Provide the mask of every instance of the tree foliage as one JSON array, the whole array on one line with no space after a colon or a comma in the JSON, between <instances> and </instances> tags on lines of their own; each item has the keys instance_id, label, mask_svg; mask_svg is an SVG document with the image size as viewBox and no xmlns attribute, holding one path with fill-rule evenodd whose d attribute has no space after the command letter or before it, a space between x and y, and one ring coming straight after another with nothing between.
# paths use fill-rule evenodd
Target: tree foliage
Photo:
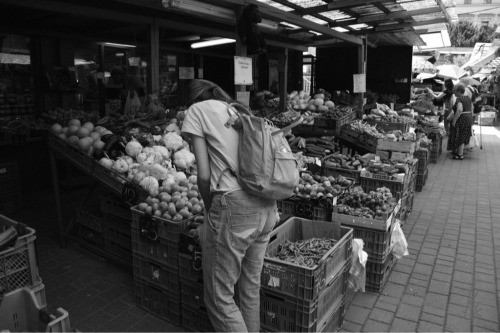
<instances>
[{"instance_id":1,"label":"tree foliage","mask_svg":"<svg viewBox=\"0 0 500 333\"><path fill-rule=\"evenodd\" d=\"M451 46L456 47L474 47L476 43L481 42L487 43L491 43L494 38L497 25L482 27L476 27L472 22L466 21L459 21L459 24L448 24L448 31L450 38Z\"/></svg>"}]
</instances>

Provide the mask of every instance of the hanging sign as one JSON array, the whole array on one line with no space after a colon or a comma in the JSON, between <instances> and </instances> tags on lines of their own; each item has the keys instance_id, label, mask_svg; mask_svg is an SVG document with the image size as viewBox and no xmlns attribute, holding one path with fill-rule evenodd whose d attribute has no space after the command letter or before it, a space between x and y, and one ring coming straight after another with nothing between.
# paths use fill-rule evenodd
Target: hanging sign
<instances>
[{"instance_id":1,"label":"hanging sign","mask_svg":"<svg viewBox=\"0 0 500 333\"><path fill-rule=\"evenodd\" d=\"M179 67L179 79L194 79L194 67Z\"/></svg>"},{"instance_id":2,"label":"hanging sign","mask_svg":"<svg viewBox=\"0 0 500 333\"><path fill-rule=\"evenodd\" d=\"M246 106L249 106L250 96L250 92L248 91L237 91L236 93L237 97L237 101Z\"/></svg>"},{"instance_id":3,"label":"hanging sign","mask_svg":"<svg viewBox=\"0 0 500 333\"><path fill-rule=\"evenodd\" d=\"M362 93L366 92L366 74L354 74L353 77L353 84L354 82L353 91L355 93Z\"/></svg>"},{"instance_id":4,"label":"hanging sign","mask_svg":"<svg viewBox=\"0 0 500 333\"><path fill-rule=\"evenodd\" d=\"M235 85L249 85L253 84L252 79L252 58L234 56L235 76Z\"/></svg>"}]
</instances>

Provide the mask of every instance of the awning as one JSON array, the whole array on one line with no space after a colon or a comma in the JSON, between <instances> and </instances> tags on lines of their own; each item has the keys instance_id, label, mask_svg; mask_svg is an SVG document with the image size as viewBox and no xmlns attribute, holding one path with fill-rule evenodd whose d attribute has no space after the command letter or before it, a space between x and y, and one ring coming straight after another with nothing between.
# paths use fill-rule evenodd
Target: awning
<instances>
[{"instance_id":1,"label":"awning","mask_svg":"<svg viewBox=\"0 0 500 333\"><path fill-rule=\"evenodd\" d=\"M481 68L489 63L500 55L500 42L495 42L491 44L489 43L476 43L470 59L468 62L460 67L465 70L470 69L475 73L479 72Z\"/></svg>"}]
</instances>

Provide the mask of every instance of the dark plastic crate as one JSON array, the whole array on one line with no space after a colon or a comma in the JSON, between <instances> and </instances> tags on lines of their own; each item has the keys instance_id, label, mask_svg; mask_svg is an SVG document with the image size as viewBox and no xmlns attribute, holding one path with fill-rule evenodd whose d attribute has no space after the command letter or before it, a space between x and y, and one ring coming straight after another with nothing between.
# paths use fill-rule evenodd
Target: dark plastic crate
<instances>
[{"instance_id":1,"label":"dark plastic crate","mask_svg":"<svg viewBox=\"0 0 500 333\"><path fill-rule=\"evenodd\" d=\"M104 219L103 232L103 236L105 244L105 250L117 256L126 260L126 261L130 261L132 253L131 236L131 223L130 219L124 219L111 215L105 214Z\"/></svg>"},{"instance_id":2,"label":"dark plastic crate","mask_svg":"<svg viewBox=\"0 0 500 333\"><path fill-rule=\"evenodd\" d=\"M132 217L131 210L130 211L131 206L122 199L123 198L112 193L105 195L101 195L100 198L101 209L103 213L109 215L120 218L126 220L131 221Z\"/></svg>"},{"instance_id":3,"label":"dark plastic crate","mask_svg":"<svg viewBox=\"0 0 500 333\"><path fill-rule=\"evenodd\" d=\"M311 200L301 199L291 199L277 202L278 211L280 215L280 221L285 220L291 217L299 217L316 221L331 221L331 217L332 209L329 207L322 207L318 203Z\"/></svg>"},{"instance_id":4,"label":"dark plastic crate","mask_svg":"<svg viewBox=\"0 0 500 333\"><path fill-rule=\"evenodd\" d=\"M94 248L100 249L103 250L105 249L105 244L103 235L83 225L79 225L77 230L80 241L81 240L86 244Z\"/></svg>"},{"instance_id":5,"label":"dark plastic crate","mask_svg":"<svg viewBox=\"0 0 500 333\"><path fill-rule=\"evenodd\" d=\"M325 321L323 325L319 327L319 332L336 332L340 330L342 328L344 321L346 311L346 307L344 303L341 306L334 310L330 317Z\"/></svg>"},{"instance_id":6,"label":"dark plastic crate","mask_svg":"<svg viewBox=\"0 0 500 333\"><path fill-rule=\"evenodd\" d=\"M408 188L408 182L404 181L400 182L389 180L378 179L369 177L364 177L360 176L360 186L363 188L364 192L368 193L371 191L376 191L378 188L385 187L389 189L394 197L398 200L403 197Z\"/></svg>"},{"instance_id":7,"label":"dark plastic crate","mask_svg":"<svg viewBox=\"0 0 500 333\"><path fill-rule=\"evenodd\" d=\"M325 129L329 130L333 130L334 135L340 135L341 127L349 123L356 118L356 113L354 109L353 111L347 114L340 118L336 118L314 117L314 128L319 130L323 130Z\"/></svg>"},{"instance_id":8,"label":"dark plastic crate","mask_svg":"<svg viewBox=\"0 0 500 333\"><path fill-rule=\"evenodd\" d=\"M210 320L206 311L206 309L198 309L192 308L182 303L182 327L194 332L215 332L215 330L211 324Z\"/></svg>"},{"instance_id":9,"label":"dark plastic crate","mask_svg":"<svg viewBox=\"0 0 500 333\"><path fill-rule=\"evenodd\" d=\"M308 301L316 299L325 285L341 271L345 263L350 261L352 250L352 228L340 227L338 223L314 221L293 217L271 232L261 275L261 285L263 290L282 293L284 295L294 297ZM286 240L293 241L313 238L332 238L337 240L335 246L326 253L315 267L310 268L289 263L272 257L277 253L280 244L283 244Z\"/></svg>"},{"instance_id":10,"label":"dark plastic crate","mask_svg":"<svg viewBox=\"0 0 500 333\"><path fill-rule=\"evenodd\" d=\"M4 293L25 287L31 287L39 285L43 282L39 275L36 244L36 232L33 228L26 227L26 233L18 237L11 246L0 251L0 299ZM2 231L4 226L6 228L13 227L17 227L19 223L5 216L0 215L0 231Z\"/></svg>"},{"instance_id":11,"label":"dark plastic crate","mask_svg":"<svg viewBox=\"0 0 500 333\"><path fill-rule=\"evenodd\" d=\"M346 169L337 167L330 167L326 165L322 165L322 175L327 177L332 176L336 177L341 176L348 178L350 178L354 180L357 185L359 182L360 175L361 171L355 170Z\"/></svg>"},{"instance_id":12,"label":"dark plastic crate","mask_svg":"<svg viewBox=\"0 0 500 333\"><path fill-rule=\"evenodd\" d=\"M278 213L280 214L280 220L286 220L291 217L296 215L295 214L295 202L294 202L287 200L281 200L276 202L277 204Z\"/></svg>"},{"instance_id":13,"label":"dark plastic crate","mask_svg":"<svg viewBox=\"0 0 500 333\"><path fill-rule=\"evenodd\" d=\"M365 289L368 291L380 292L383 288L393 268L396 261L396 259L392 254L388 256L385 262L381 264L372 262L368 259L366 266L366 282Z\"/></svg>"},{"instance_id":14,"label":"dark plastic crate","mask_svg":"<svg viewBox=\"0 0 500 333\"><path fill-rule=\"evenodd\" d=\"M179 275L181 280L187 280L195 282L199 282L203 280L202 261L202 256L201 251L190 254L182 253L178 253L179 261Z\"/></svg>"},{"instance_id":15,"label":"dark plastic crate","mask_svg":"<svg viewBox=\"0 0 500 333\"><path fill-rule=\"evenodd\" d=\"M431 145L429 149L430 153L429 159L429 163L437 163L437 159L438 159L442 152L442 136L440 135L436 135L432 140L432 141Z\"/></svg>"},{"instance_id":16,"label":"dark plastic crate","mask_svg":"<svg viewBox=\"0 0 500 333\"><path fill-rule=\"evenodd\" d=\"M100 164L101 163L96 162L95 167L93 171L93 176L115 193L120 195L123 191L124 186L127 182L127 179L123 176L107 168Z\"/></svg>"},{"instance_id":17,"label":"dark plastic crate","mask_svg":"<svg viewBox=\"0 0 500 333\"><path fill-rule=\"evenodd\" d=\"M390 253L390 247L392 232L392 228L390 228L386 231L375 230L371 229L361 228L353 228L353 238L359 238L363 240L364 244L363 250L368 254L368 260L384 263Z\"/></svg>"},{"instance_id":18,"label":"dark plastic crate","mask_svg":"<svg viewBox=\"0 0 500 333\"><path fill-rule=\"evenodd\" d=\"M182 323L181 316L182 318L181 302L180 293L173 293L150 284L138 278L134 278L134 293L137 305L143 309L161 318L166 320L175 325L180 326Z\"/></svg>"},{"instance_id":19,"label":"dark plastic crate","mask_svg":"<svg viewBox=\"0 0 500 333\"><path fill-rule=\"evenodd\" d=\"M190 307L196 309L205 308L204 299L204 289L203 282L195 282L182 280L181 283L181 296L182 304Z\"/></svg>"},{"instance_id":20,"label":"dark plastic crate","mask_svg":"<svg viewBox=\"0 0 500 333\"><path fill-rule=\"evenodd\" d=\"M95 212L91 212L83 209L76 209L75 214L75 220L78 224L94 231L102 235L103 231L104 218Z\"/></svg>"},{"instance_id":21,"label":"dark plastic crate","mask_svg":"<svg viewBox=\"0 0 500 333\"><path fill-rule=\"evenodd\" d=\"M398 130L404 132L402 133L408 132L410 127L410 123L402 123L390 122L380 121L370 120L366 120L367 123L371 125L376 125L377 129L383 130L385 132L397 131Z\"/></svg>"},{"instance_id":22,"label":"dark plastic crate","mask_svg":"<svg viewBox=\"0 0 500 333\"><path fill-rule=\"evenodd\" d=\"M306 301L302 299L265 291L261 293L261 309L260 314L262 327L269 328L274 331L289 332L317 332L324 322L330 317L333 310L339 308L345 299L350 265L345 265L343 271L338 275L327 285L322 290L317 300L310 301Z\"/></svg>"},{"instance_id":23,"label":"dark plastic crate","mask_svg":"<svg viewBox=\"0 0 500 333\"><path fill-rule=\"evenodd\" d=\"M138 209L137 206L131 207L132 217L132 226L139 230L143 230L147 224L147 231L155 235L160 238L168 239L173 241L178 242L180 237L180 233L187 230L188 226L188 222L194 219L194 216L190 218L180 222L175 222L161 217L149 216L143 212Z\"/></svg>"},{"instance_id":24,"label":"dark plastic crate","mask_svg":"<svg viewBox=\"0 0 500 333\"><path fill-rule=\"evenodd\" d=\"M132 227L131 231L132 245L132 253L135 255L140 255L148 258L149 259L168 266L172 269L178 270L178 260L179 242L174 241L160 237L157 237L153 239L149 237L149 235L140 233L138 228Z\"/></svg>"}]
</instances>

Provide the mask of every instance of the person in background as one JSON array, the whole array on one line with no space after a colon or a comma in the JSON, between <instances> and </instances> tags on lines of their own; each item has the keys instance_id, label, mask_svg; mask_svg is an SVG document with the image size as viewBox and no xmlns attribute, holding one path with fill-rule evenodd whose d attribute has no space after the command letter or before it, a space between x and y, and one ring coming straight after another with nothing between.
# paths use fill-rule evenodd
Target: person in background
<instances>
[{"instance_id":1,"label":"person in background","mask_svg":"<svg viewBox=\"0 0 500 333\"><path fill-rule=\"evenodd\" d=\"M453 87L454 87L452 79L445 79L444 84L444 90L440 93L438 95L433 92L430 88L427 88L427 92L436 100L443 102L444 110L444 114L442 115L442 119L439 119L444 121L445 129L449 135L450 131L450 121L447 120L448 116L452 110L453 106L455 103L456 98L453 92Z\"/></svg>"},{"instance_id":2,"label":"person in background","mask_svg":"<svg viewBox=\"0 0 500 333\"><path fill-rule=\"evenodd\" d=\"M198 170L198 185L206 210L205 216L206 220L198 229L203 258L204 300L210 320L215 330L221 332L260 332L260 294L261 274L266 249L270 235L277 221L276 201L257 197L242 189L236 177L229 170L229 166L237 173L239 169L238 156L239 132L231 126L225 126L235 111L229 104L235 101L217 85L209 81L196 79L188 84L188 105L181 131L191 142L196 159ZM239 307L235 302L234 295L238 295Z\"/></svg>"},{"instance_id":3,"label":"person in background","mask_svg":"<svg viewBox=\"0 0 500 333\"><path fill-rule=\"evenodd\" d=\"M141 105L144 101L145 95L145 86L141 79L137 76L137 67L131 65L129 68L130 73L127 75L125 68L121 66L114 66L110 72L110 76L107 81L106 86L106 98L110 100L119 99L122 101L122 110L128 95L133 98L134 91L138 95Z\"/></svg>"},{"instance_id":4,"label":"person in background","mask_svg":"<svg viewBox=\"0 0 500 333\"><path fill-rule=\"evenodd\" d=\"M465 86L461 83L459 83L454 86L454 92L457 99L453 107L454 114L450 130L449 143L452 153L452 159L463 160L464 146L469 143L472 133L472 102L469 96L465 95Z\"/></svg>"}]
</instances>

